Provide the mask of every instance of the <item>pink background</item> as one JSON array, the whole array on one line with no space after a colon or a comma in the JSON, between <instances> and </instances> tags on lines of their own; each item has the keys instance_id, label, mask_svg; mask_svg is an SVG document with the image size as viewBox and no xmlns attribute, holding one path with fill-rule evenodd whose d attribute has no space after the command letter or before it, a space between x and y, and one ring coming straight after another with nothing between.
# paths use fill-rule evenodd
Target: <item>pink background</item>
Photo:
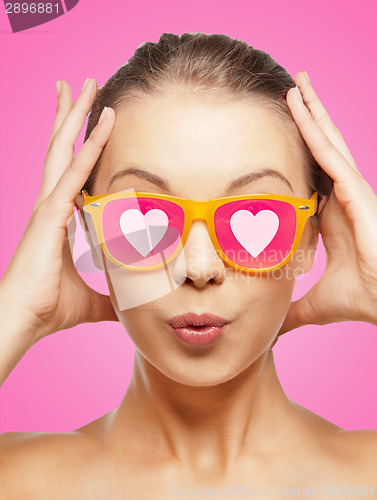
<instances>
[{"instance_id":1,"label":"pink background","mask_svg":"<svg viewBox=\"0 0 377 500\"><path fill-rule=\"evenodd\" d=\"M374 1L354 2L320 0L312 1L195 0L180 2L170 0L139 2L81 0L74 10L47 24L13 35L4 8L0 5L0 36L2 67L0 83L1 239L1 276L5 270L18 244L38 193L46 150L55 114L56 101L55 81L63 78L71 84L75 100L86 77L95 77L100 87L127 60L143 41L157 41L161 32L190 32L223 33L246 41L250 44L269 53L294 76L300 70L307 71L317 92L346 141L362 174L377 192L376 159L375 155L377 106L375 97L376 67L376 7ZM133 364L133 345L120 323L85 324L44 338L28 351L0 389L0 431L70 431L103 415L119 405L128 385ZM288 397L346 429L377 428L377 405L375 401L377 370L377 328L359 321L322 326L308 325L283 336L274 349L278 373ZM297 283L293 299L299 298L317 279L324 268L324 249L320 243L317 263L304 280ZM83 139L83 132L76 143L79 149Z\"/></svg>"}]
</instances>

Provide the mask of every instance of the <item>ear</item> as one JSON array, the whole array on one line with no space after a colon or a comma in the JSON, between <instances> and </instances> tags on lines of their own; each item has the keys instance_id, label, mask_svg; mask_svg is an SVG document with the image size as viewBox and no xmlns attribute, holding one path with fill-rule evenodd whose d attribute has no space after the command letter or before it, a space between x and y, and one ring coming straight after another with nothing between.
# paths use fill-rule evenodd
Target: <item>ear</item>
<instances>
[{"instance_id":1,"label":"ear","mask_svg":"<svg viewBox=\"0 0 377 500\"><path fill-rule=\"evenodd\" d=\"M89 230L86 219L87 214L83 211L84 203L83 196L82 192L78 193L74 201L76 209L77 209L80 223L85 233L87 243L90 244L90 239Z\"/></svg>"},{"instance_id":2,"label":"ear","mask_svg":"<svg viewBox=\"0 0 377 500\"><path fill-rule=\"evenodd\" d=\"M322 214L321 213L329 198L330 197L326 195L322 195L321 200L318 206L317 210L318 214Z\"/></svg>"},{"instance_id":3,"label":"ear","mask_svg":"<svg viewBox=\"0 0 377 500\"><path fill-rule=\"evenodd\" d=\"M298 261L300 270L300 274L304 274L311 270L313 265L317 247L319 230L314 224L312 224L311 231L310 239L305 247L302 251L302 257Z\"/></svg>"},{"instance_id":4,"label":"ear","mask_svg":"<svg viewBox=\"0 0 377 500\"><path fill-rule=\"evenodd\" d=\"M84 206L83 197L82 193L79 193L75 199L75 205L78 211L78 217L81 225L84 231L86 240L89 246L90 246L93 262L96 268L103 271L104 270L102 262L102 251L97 238L96 235L91 215L87 213L83 210Z\"/></svg>"}]
</instances>

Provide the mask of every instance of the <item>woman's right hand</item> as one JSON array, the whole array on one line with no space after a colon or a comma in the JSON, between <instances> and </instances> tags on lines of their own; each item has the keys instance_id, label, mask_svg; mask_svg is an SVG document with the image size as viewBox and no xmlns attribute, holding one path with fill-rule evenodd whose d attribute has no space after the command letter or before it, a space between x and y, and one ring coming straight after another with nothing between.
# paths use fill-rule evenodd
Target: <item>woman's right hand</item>
<instances>
[{"instance_id":1,"label":"woman's right hand","mask_svg":"<svg viewBox=\"0 0 377 500\"><path fill-rule=\"evenodd\" d=\"M93 290L83 281L74 266L67 236L67 225L73 213L76 197L89 175L110 136L115 120L115 111L111 108L106 108L95 128L77 155L73 156L75 142L83 126L86 116L90 110L97 91L96 80L88 79L77 101L73 104L70 85L62 80L58 101L56 117L46 156L40 192L25 230L15 253L0 283L0 302L2 310L17 316L20 328L32 333L34 342L56 331L69 328L81 323L118 320L109 297Z\"/></svg>"}]
</instances>

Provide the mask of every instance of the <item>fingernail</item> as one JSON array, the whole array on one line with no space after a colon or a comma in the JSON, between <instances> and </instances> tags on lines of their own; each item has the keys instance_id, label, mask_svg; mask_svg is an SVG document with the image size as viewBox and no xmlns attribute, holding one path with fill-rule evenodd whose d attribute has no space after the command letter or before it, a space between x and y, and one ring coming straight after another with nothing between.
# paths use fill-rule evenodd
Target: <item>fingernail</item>
<instances>
[{"instance_id":1,"label":"fingernail","mask_svg":"<svg viewBox=\"0 0 377 500\"><path fill-rule=\"evenodd\" d=\"M108 108L105 106L102 111L98 121L98 123L100 123L105 119L107 112Z\"/></svg>"},{"instance_id":2,"label":"fingernail","mask_svg":"<svg viewBox=\"0 0 377 500\"><path fill-rule=\"evenodd\" d=\"M90 81L90 78L87 78L85 81L81 91L82 92L86 89Z\"/></svg>"},{"instance_id":3,"label":"fingernail","mask_svg":"<svg viewBox=\"0 0 377 500\"><path fill-rule=\"evenodd\" d=\"M56 84L56 88L57 96L59 96L61 92L61 88L62 86L61 81L57 81Z\"/></svg>"},{"instance_id":4,"label":"fingernail","mask_svg":"<svg viewBox=\"0 0 377 500\"><path fill-rule=\"evenodd\" d=\"M308 82L311 83L308 75L306 71L303 72L305 73L307 80L308 78Z\"/></svg>"},{"instance_id":5,"label":"fingernail","mask_svg":"<svg viewBox=\"0 0 377 500\"><path fill-rule=\"evenodd\" d=\"M296 93L303 104L303 99L300 91L297 85L295 88Z\"/></svg>"}]
</instances>

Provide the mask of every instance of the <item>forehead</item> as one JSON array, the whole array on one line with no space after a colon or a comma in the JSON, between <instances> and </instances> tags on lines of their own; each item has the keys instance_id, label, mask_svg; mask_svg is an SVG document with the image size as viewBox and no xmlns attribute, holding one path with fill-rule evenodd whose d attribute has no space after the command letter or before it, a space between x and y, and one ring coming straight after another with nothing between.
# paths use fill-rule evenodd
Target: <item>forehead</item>
<instances>
[{"instance_id":1,"label":"forehead","mask_svg":"<svg viewBox=\"0 0 377 500\"><path fill-rule=\"evenodd\" d=\"M105 190L109 179L121 170L128 168L139 168L158 175L167 180L178 196L189 196L193 189L198 197L207 197L210 186L214 195L218 193L235 178L260 169L275 169L289 179L294 189L300 190L305 185L302 162L298 148L284 128L283 122L268 109L250 98L241 100L207 99L185 92L175 92L151 96L124 106L116 115L114 128L102 155L97 181ZM118 178L114 184L121 190L127 178L128 186L135 175ZM269 185L284 189L282 181L268 177ZM293 193L286 184L287 194ZM267 181L260 178L258 185Z\"/></svg>"}]
</instances>

